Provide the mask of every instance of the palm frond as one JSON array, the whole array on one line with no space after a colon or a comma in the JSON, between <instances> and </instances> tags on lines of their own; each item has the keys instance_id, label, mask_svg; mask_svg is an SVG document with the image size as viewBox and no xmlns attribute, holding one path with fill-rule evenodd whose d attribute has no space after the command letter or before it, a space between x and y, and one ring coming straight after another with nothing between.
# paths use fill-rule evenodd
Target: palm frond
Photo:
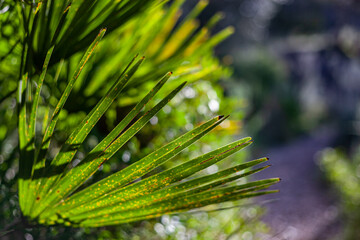
<instances>
[{"instance_id":1,"label":"palm frond","mask_svg":"<svg viewBox=\"0 0 360 240\"><path fill-rule=\"evenodd\" d=\"M266 161L267 159L255 160L208 176L197 178L180 183L179 182L244 148L252 142L251 138L245 138L191 160L173 168L135 182L136 179L140 179L147 173L171 159L217 126L227 118L222 116L216 117L204 123L151 153L139 161L80 191L73 193L89 178L94 174L101 165L115 154L128 141L161 109L184 87L185 82L178 86L151 109L144 113L139 113L151 99L164 85L170 77L171 73L166 74L158 83L98 145L77 165L72 162L75 154L91 130L116 98L137 70L144 59L143 57L131 67L133 60L128 66L108 92L70 135L68 139L54 158L48 165L44 165L45 154L40 154L42 150L46 150L49 146L47 139L51 140L51 134L45 132L41 145L36 150L36 145L32 144L33 149L31 153L34 158L34 164L30 165L30 174L22 175L23 180L19 183L21 187L19 193L23 214L31 220L35 220L43 224L61 224L79 226L98 226L109 225L149 218L165 214L180 212L220 202L251 197L274 192L275 191L261 191L279 180L271 179L227 187L226 185L238 179L264 169L264 167L238 175L238 172ZM49 127L55 128L57 117L78 76L86 61L82 61L55 108ZM33 126L22 123L25 127L20 129L26 138L24 143L32 143L28 137L29 130L34 131ZM99 41L98 36L83 57L87 60L94 46ZM30 112L32 122L36 124L36 102ZM29 151L24 151L20 161L29 161ZM39 95L44 76L42 74L35 95ZM46 72L46 63L42 73Z\"/></svg>"},{"instance_id":2,"label":"palm frond","mask_svg":"<svg viewBox=\"0 0 360 240\"><path fill-rule=\"evenodd\" d=\"M18 85L18 124L20 155L19 174L19 200L22 213L29 222L50 225L57 224L86 227L97 227L147 219L166 214L172 214L223 202L253 197L276 192L264 190L280 180L276 178L243 183L238 180L263 170L269 166L251 168L268 160L263 158L244 163L206 176L194 177L195 174L239 151L252 143L251 137L244 138L180 164L167 170L148 176L153 170L176 158L184 150L224 122L229 116L217 116L170 141L134 163L92 184L86 184L102 165L116 154L127 143L170 101L184 88L186 81L180 83L178 79L193 81L212 74L222 74L226 71L212 55L211 50L215 45L232 33L232 29L228 28L211 37L207 34L220 18L218 14L205 26L200 28L196 18L207 5L207 1L202 1L179 23L179 9L184 0L176 0L167 6L162 5L163 1L150 0L146 1L75 0L63 1L48 0L31 3L23 2L18 4L24 33L21 37L22 50L14 50L20 57L19 71L21 79ZM54 137L55 131L61 121L61 115L72 96L80 92L91 95L95 93L101 97L84 118L71 132L57 152L52 148L58 143ZM121 105L120 92L128 99L126 103L134 108L79 162L74 158L98 122L114 103ZM56 101L52 108L47 102L44 118L39 117L41 93L44 87L54 85L63 76L65 85L58 95L50 94ZM147 53L151 60L147 64L143 58L134 57L134 51ZM90 79L89 87L85 87L84 75L95 76ZM152 107L148 106L156 94L160 100ZM126 47L112 46L119 38ZM177 78L172 76L171 67L179 71ZM57 69L53 79L49 74L56 65ZM106 32L114 32L106 39L102 40ZM158 11L159 16L154 16L154 8ZM166 85L165 93L159 93ZM135 94L131 95L131 89L135 89ZM66 62L66 70L61 69ZM122 72L118 69L126 65ZM41 131L36 130L41 125Z\"/></svg>"}]
</instances>

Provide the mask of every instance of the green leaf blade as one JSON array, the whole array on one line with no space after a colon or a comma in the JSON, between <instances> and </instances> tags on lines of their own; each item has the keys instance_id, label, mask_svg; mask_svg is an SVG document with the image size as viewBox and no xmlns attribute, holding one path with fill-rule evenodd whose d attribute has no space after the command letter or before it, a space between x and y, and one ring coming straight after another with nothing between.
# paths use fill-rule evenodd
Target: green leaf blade
<instances>
[{"instance_id":1,"label":"green leaf blade","mask_svg":"<svg viewBox=\"0 0 360 240\"><path fill-rule=\"evenodd\" d=\"M61 205L60 209L64 209L68 210L72 208L88 202L101 196L106 193L118 188L141 176L146 168L148 170L149 166L153 168L159 164L173 156L198 139L222 122L225 118L216 117L183 135L145 157L141 160L122 170L108 177L73 195L63 203Z\"/></svg>"},{"instance_id":2,"label":"green leaf blade","mask_svg":"<svg viewBox=\"0 0 360 240\"><path fill-rule=\"evenodd\" d=\"M37 159L39 159L40 163L39 162L38 167L43 169L43 172L45 172L45 155L50 143L51 138L55 128L57 121L59 117L59 114L65 103L77 79L85 65L93 53L99 42L104 35L107 29L102 29L91 45L89 47L83 56L76 69L71 80L70 80L65 89L53 112L49 126L47 126L43 139L41 149L38 153ZM46 180L38 179L30 186L34 189L30 189L33 194L38 194L38 197L32 196L39 200L43 198L44 193L48 190L48 186L52 184L54 177L51 179ZM33 208L32 214L36 216L36 212ZM43 185L41 189L40 185ZM38 205L35 205L35 209Z\"/></svg>"},{"instance_id":3,"label":"green leaf blade","mask_svg":"<svg viewBox=\"0 0 360 240\"><path fill-rule=\"evenodd\" d=\"M146 95L142 101L137 104L134 108L115 128L115 129L96 146L83 161L84 162L81 166L72 168L53 188L57 189L59 197L60 195L63 198L75 190L90 177L90 176L96 172L98 168L104 161L101 157L107 154L107 149L115 139L135 117L141 110L150 100L161 88L171 76L171 73L169 73L164 76L154 88ZM110 157L108 156L106 159Z\"/></svg>"},{"instance_id":4,"label":"green leaf blade","mask_svg":"<svg viewBox=\"0 0 360 240\"><path fill-rule=\"evenodd\" d=\"M279 179L270 179L262 180L232 187L228 187L204 192L182 196L172 199L167 199L149 206L141 207L138 209L133 209L127 212L123 212L120 214L115 213L114 215L109 214L101 217L86 219L80 223L86 225L90 223L97 224L108 224L109 222L123 220L127 221L132 218L137 218L143 216L151 216L159 214L166 214L189 210L195 208L203 207L212 204L239 199L243 197L248 197L248 194L256 191L265 189L279 181Z\"/></svg>"},{"instance_id":5,"label":"green leaf blade","mask_svg":"<svg viewBox=\"0 0 360 240\"><path fill-rule=\"evenodd\" d=\"M111 205L102 207L101 204L97 205L91 205L91 203L82 207L82 209L75 209L69 213L57 213L65 218L70 218L74 220L79 220L97 217L101 215L112 214L117 214L121 215L123 211L128 211L132 209L136 209L147 206L162 201L168 201L172 199L186 195L202 192L208 190L250 175L263 170L267 168L268 166L263 167L240 174L240 171L250 166L266 161L266 159L258 159L260 160L255 160L248 163L239 165L214 174L190 180L183 183L178 183L151 193L141 192L138 194L134 194L130 197L126 197L126 195L116 195L116 199ZM225 178L228 176L237 173L236 176ZM95 203L101 202L98 199Z\"/></svg>"},{"instance_id":6,"label":"green leaf blade","mask_svg":"<svg viewBox=\"0 0 360 240\"><path fill-rule=\"evenodd\" d=\"M144 114L144 115L111 144L109 147L107 147L104 153L99 160L103 162L110 158L132 137L163 107L185 86L186 82L184 82L169 94L159 103L152 109ZM50 188L48 192L48 196L45 201L48 203L55 202L63 197L60 192L60 190L54 188ZM43 210L47 207L41 206L42 210ZM76 178L76 176L72 176L70 177ZM101 189L105 191L105 188Z\"/></svg>"}]
</instances>

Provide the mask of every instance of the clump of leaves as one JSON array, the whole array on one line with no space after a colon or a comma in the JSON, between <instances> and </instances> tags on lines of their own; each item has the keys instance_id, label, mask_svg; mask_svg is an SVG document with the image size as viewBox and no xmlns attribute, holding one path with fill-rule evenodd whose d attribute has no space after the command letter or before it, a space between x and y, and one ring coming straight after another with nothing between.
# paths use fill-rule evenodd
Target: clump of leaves
<instances>
[{"instance_id":1,"label":"clump of leaves","mask_svg":"<svg viewBox=\"0 0 360 240\"><path fill-rule=\"evenodd\" d=\"M27 79L25 75L19 89L22 94L20 100L21 108L19 116L19 130L21 157L20 162L19 199L23 214L31 220L35 220L43 224L56 224L60 223L77 226L99 226L116 224L150 218L166 214L184 211L194 208L216 203L266 194L275 191L259 191L279 181L277 178L258 181L234 186L218 187L235 180L266 168L264 167L235 175L240 171L263 162L268 159L260 159L224 170L220 172L203 177L179 183L183 179L217 162L243 148L251 143L251 138L245 138L191 160L173 168L136 182L134 181L169 160L185 148L199 139L222 122L226 117L221 116L213 118L158 149L137 162L72 195L105 161L111 157L132 137L165 105L182 89L185 83L181 84L171 92L153 108L143 114L139 113L149 101L160 89L172 74L168 72L158 83L94 149L77 165L72 160L80 146L95 125L142 63L144 58L139 59L135 64L130 63L107 93L71 134L55 157L46 165L45 157L58 117L58 113L62 109L74 83L98 42L105 32L103 28L84 55L78 67L58 103L48 124L44 123L46 129L40 145L36 146L35 133L36 115L39 95L50 57L52 49L50 49L44 65L32 103L29 120L26 119L26 105L22 100L28 98L25 93Z\"/></svg>"},{"instance_id":2,"label":"clump of leaves","mask_svg":"<svg viewBox=\"0 0 360 240\"><path fill-rule=\"evenodd\" d=\"M135 54L140 53L145 54L147 59L133 77L132 81L125 87L123 97L106 113L107 117L116 117L115 108L119 109L131 106L141 100L141 93L151 90L155 80L161 77L165 72L174 71L179 79L173 78L166 84L165 89L170 89L176 86L180 78L190 83L200 80L206 80L215 82L222 78L230 75L230 69L221 65L213 53L213 47L233 33L233 27L228 27L211 37L209 32L223 16L217 13L206 25L201 26L196 18L207 5L207 1L201 0L189 14L182 14L181 9L184 0L176 0L171 3L151 9L133 17L118 29L109 34L101 42L95 58L90 61L74 87L71 100L81 103L81 109L76 106L65 107L72 111L87 110L106 93L108 84L113 84L119 67L127 64ZM81 54L74 54L69 60L69 65L60 72L59 81L66 79L71 71L75 70L76 64L81 58Z\"/></svg>"},{"instance_id":3,"label":"clump of leaves","mask_svg":"<svg viewBox=\"0 0 360 240\"><path fill-rule=\"evenodd\" d=\"M280 180L278 178L261 180L242 184L235 181L267 168L267 166L251 170L245 170L267 161L266 157L232 167L210 175L191 179L189 177L251 144L251 138L244 138L154 175L146 175L175 156L223 122L228 117L218 116L207 121L178 137L131 165L89 186L85 184L98 169L122 147L161 109L187 84L182 83L172 89L153 107L143 112L147 105L171 77L171 72L166 73L148 93L136 103L130 111L101 142L96 145L80 162L75 157L77 152L99 120L123 91L127 89L145 59L135 57L121 73L114 73L112 85L96 105L75 128L62 146L56 149L57 143L54 134L60 114L78 79L106 31L103 27L107 25L109 32L131 20L140 13L144 14L159 6L164 1L97 1L77 0L60 2L48 0L29 4L21 3L16 6L22 17L25 34L21 40L22 49L19 75L21 80L18 85L18 125L20 156L19 163L19 202L23 216L31 223L38 223L48 225L61 224L69 226L94 227L118 224L152 218L165 214L171 214L222 202L252 197L275 192L263 190ZM45 80L50 79L56 83L64 59L86 48L54 107L48 104L41 107L46 109L41 113L39 106L42 90ZM52 79L47 71L53 66L57 66L57 71ZM173 49L171 54L166 50L159 61L167 59L174 53ZM157 75L148 79L156 79Z\"/></svg>"}]
</instances>

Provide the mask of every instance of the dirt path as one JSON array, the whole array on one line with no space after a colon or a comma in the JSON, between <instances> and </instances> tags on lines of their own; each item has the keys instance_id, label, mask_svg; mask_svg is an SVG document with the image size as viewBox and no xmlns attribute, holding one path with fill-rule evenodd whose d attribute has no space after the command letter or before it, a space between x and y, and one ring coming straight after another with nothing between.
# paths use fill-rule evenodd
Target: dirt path
<instances>
[{"instance_id":1,"label":"dirt path","mask_svg":"<svg viewBox=\"0 0 360 240\"><path fill-rule=\"evenodd\" d=\"M278 176L283 180L275 187L281 191L275 196L277 200L266 204L268 210L266 216L262 219L269 224L273 230L272 240L304 240L327 239L336 235L340 228L338 218L339 211L335 205L335 200L329 189L322 179L321 171L315 160L318 152L330 145L333 141L335 135L322 132L310 137L299 139L285 146L268 150L265 155L269 157L272 167L267 171L258 174L257 178L262 178ZM259 201L266 199L274 199L274 194L273 196L260 199Z\"/></svg>"}]
</instances>

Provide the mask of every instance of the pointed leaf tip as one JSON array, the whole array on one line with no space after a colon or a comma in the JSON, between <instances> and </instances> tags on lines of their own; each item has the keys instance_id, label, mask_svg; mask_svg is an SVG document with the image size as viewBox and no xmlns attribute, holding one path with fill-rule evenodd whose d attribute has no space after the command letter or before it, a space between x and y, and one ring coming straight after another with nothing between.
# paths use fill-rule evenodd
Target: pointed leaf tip
<instances>
[{"instance_id":1,"label":"pointed leaf tip","mask_svg":"<svg viewBox=\"0 0 360 240\"><path fill-rule=\"evenodd\" d=\"M69 11L70 7L71 7L71 3L69 4L68 5L66 8L63 13L64 14Z\"/></svg>"},{"instance_id":2,"label":"pointed leaf tip","mask_svg":"<svg viewBox=\"0 0 360 240\"><path fill-rule=\"evenodd\" d=\"M230 34L233 34L235 31L235 27L231 26L230 26L227 28Z\"/></svg>"},{"instance_id":3,"label":"pointed leaf tip","mask_svg":"<svg viewBox=\"0 0 360 240\"><path fill-rule=\"evenodd\" d=\"M207 6L209 2L208 0L201 0L199 4L202 6Z\"/></svg>"},{"instance_id":4,"label":"pointed leaf tip","mask_svg":"<svg viewBox=\"0 0 360 240\"><path fill-rule=\"evenodd\" d=\"M99 36L103 37L107 30L107 28L101 28L98 34L98 38Z\"/></svg>"},{"instance_id":5,"label":"pointed leaf tip","mask_svg":"<svg viewBox=\"0 0 360 240\"><path fill-rule=\"evenodd\" d=\"M224 116L225 115L221 115L217 116L218 120L223 120L227 119L230 115Z\"/></svg>"}]
</instances>

